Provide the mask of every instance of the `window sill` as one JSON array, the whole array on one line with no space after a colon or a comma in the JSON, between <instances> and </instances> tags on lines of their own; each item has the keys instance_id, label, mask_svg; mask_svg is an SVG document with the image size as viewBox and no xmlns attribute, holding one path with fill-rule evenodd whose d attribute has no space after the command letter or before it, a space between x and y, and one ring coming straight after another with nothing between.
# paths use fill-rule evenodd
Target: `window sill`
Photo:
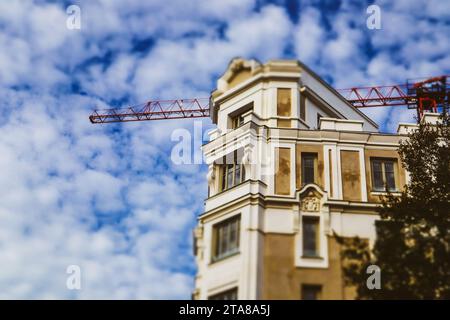
<instances>
[{"instance_id":1,"label":"window sill","mask_svg":"<svg viewBox=\"0 0 450 320\"><path fill-rule=\"evenodd\" d=\"M240 252L238 249L237 251L229 253L225 255L218 257L212 258L210 264L211 265L215 264L216 263L220 262L232 257L236 256L240 254Z\"/></svg>"},{"instance_id":2,"label":"window sill","mask_svg":"<svg viewBox=\"0 0 450 320\"><path fill-rule=\"evenodd\" d=\"M325 259L323 257L316 255L303 255L302 254L301 259L308 259L321 260Z\"/></svg>"},{"instance_id":3,"label":"window sill","mask_svg":"<svg viewBox=\"0 0 450 320\"><path fill-rule=\"evenodd\" d=\"M222 190L215 194L216 195L218 195L225 192L236 188L248 181L250 180L245 180L229 188L225 189Z\"/></svg>"},{"instance_id":4,"label":"window sill","mask_svg":"<svg viewBox=\"0 0 450 320\"><path fill-rule=\"evenodd\" d=\"M310 256L300 255L295 258L295 267L298 268L306 268L321 269L325 269L329 268L329 265L328 260L326 256Z\"/></svg>"},{"instance_id":5,"label":"window sill","mask_svg":"<svg viewBox=\"0 0 450 320\"><path fill-rule=\"evenodd\" d=\"M236 130L240 128L245 124L243 123L237 126L232 126L229 128L226 129L231 131L232 130Z\"/></svg>"},{"instance_id":6,"label":"window sill","mask_svg":"<svg viewBox=\"0 0 450 320\"><path fill-rule=\"evenodd\" d=\"M388 195L388 193L390 193L394 195L400 195L401 193L401 191L400 191L396 189L397 190L390 190L389 192L382 190L371 190L370 194L371 193L373 195Z\"/></svg>"}]
</instances>

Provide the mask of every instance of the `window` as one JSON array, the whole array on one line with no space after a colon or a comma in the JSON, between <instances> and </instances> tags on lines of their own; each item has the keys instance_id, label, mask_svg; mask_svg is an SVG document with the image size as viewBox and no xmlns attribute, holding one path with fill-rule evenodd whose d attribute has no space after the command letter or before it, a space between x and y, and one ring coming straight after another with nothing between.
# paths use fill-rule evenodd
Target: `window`
<instances>
[{"instance_id":1,"label":"window","mask_svg":"<svg viewBox=\"0 0 450 320\"><path fill-rule=\"evenodd\" d=\"M372 180L373 188L375 191L396 190L395 175L395 160L389 159L372 159L371 164L372 162Z\"/></svg>"},{"instance_id":2,"label":"window","mask_svg":"<svg viewBox=\"0 0 450 320\"><path fill-rule=\"evenodd\" d=\"M302 221L303 223L303 234L302 232L303 238L303 257L319 257L319 217L305 216Z\"/></svg>"},{"instance_id":3,"label":"window","mask_svg":"<svg viewBox=\"0 0 450 320\"><path fill-rule=\"evenodd\" d=\"M221 191L223 191L241 183L241 182L245 181L245 168L243 164L225 164L227 165L222 165L220 169L221 171Z\"/></svg>"},{"instance_id":4,"label":"window","mask_svg":"<svg viewBox=\"0 0 450 320\"><path fill-rule=\"evenodd\" d=\"M305 185L309 183L315 183L316 174L317 170L317 154L315 153L302 153L301 158L302 167L301 170L302 181L302 185Z\"/></svg>"},{"instance_id":5,"label":"window","mask_svg":"<svg viewBox=\"0 0 450 320\"><path fill-rule=\"evenodd\" d=\"M319 285L313 285L309 284L307 285L302 285L301 296L303 300L320 300L321 296L322 287Z\"/></svg>"},{"instance_id":6,"label":"window","mask_svg":"<svg viewBox=\"0 0 450 320\"><path fill-rule=\"evenodd\" d=\"M248 113L249 111L253 110L253 102L251 102L241 107L237 110L230 113L229 117L231 121L231 129L236 129L240 127L240 126L244 124L244 115Z\"/></svg>"},{"instance_id":7,"label":"window","mask_svg":"<svg viewBox=\"0 0 450 320\"><path fill-rule=\"evenodd\" d=\"M237 162L238 156L237 150L233 155L231 160L229 157L224 158L224 162L227 164L220 165L220 191L226 190L245 181L245 168L243 164ZM231 161L232 163L226 163Z\"/></svg>"},{"instance_id":8,"label":"window","mask_svg":"<svg viewBox=\"0 0 450 320\"><path fill-rule=\"evenodd\" d=\"M238 292L237 288L232 288L234 289L231 289L209 297L208 300L237 300L237 296Z\"/></svg>"},{"instance_id":9,"label":"window","mask_svg":"<svg viewBox=\"0 0 450 320\"><path fill-rule=\"evenodd\" d=\"M236 253L239 251L239 244L240 222L240 216L234 217L214 225L213 230L213 250L212 261L220 260Z\"/></svg>"},{"instance_id":10,"label":"window","mask_svg":"<svg viewBox=\"0 0 450 320\"><path fill-rule=\"evenodd\" d=\"M232 129L235 129L239 127L243 124L244 120L244 118L241 113L240 115L234 116L232 119Z\"/></svg>"}]
</instances>

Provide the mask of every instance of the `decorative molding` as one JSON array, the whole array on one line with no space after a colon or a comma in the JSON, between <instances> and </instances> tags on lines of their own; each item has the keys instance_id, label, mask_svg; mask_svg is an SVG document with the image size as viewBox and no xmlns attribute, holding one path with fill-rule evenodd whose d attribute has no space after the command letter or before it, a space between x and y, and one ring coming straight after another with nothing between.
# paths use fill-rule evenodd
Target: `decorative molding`
<instances>
[{"instance_id":1,"label":"decorative molding","mask_svg":"<svg viewBox=\"0 0 450 320\"><path fill-rule=\"evenodd\" d=\"M261 65L258 61L254 60L247 60L240 58L234 58L230 63L226 71L221 78L218 79L217 86L217 90L221 92L228 90L228 85L234 76L243 70L248 70L253 73L256 68L261 67Z\"/></svg>"},{"instance_id":2,"label":"decorative molding","mask_svg":"<svg viewBox=\"0 0 450 320\"><path fill-rule=\"evenodd\" d=\"M212 163L208 165L207 180L209 188L209 195L214 194L216 194L216 182L215 184L216 176L216 168L214 164L215 163Z\"/></svg>"},{"instance_id":3,"label":"decorative molding","mask_svg":"<svg viewBox=\"0 0 450 320\"><path fill-rule=\"evenodd\" d=\"M242 158L242 164L246 166L252 164L252 150L253 148L251 144L244 146L244 154Z\"/></svg>"},{"instance_id":4,"label":"decorative molding","mask_svg":"<svg viewBox=\"0 0 450 320\"><path fill-rule=\"evenodd\" d=\"M307 196L302 199L301 202L301 209L302 211L313 212L319 212L320 210L320 199L316 196L314 192L310 191Z\"/></svg>"},{"instance_id":5,"label":"decorative molding","mask_svg":"<svg viewBox=\"0 0 450 320\"><path fill-rule=\"evenodd\" d=\"M210 164L208 167L207 180L210 185L214 183L215 179L215 172L214 168L215 169L213 164Z\"/></svg>"},{"instance_id":6,"label":"decorative molding","mask_svg":"<svg viewBox=\"0 0 450 320\"><path fill-rule=\"evenodd\" d=\"M331 229L331 213L328 209L328 212L324 212L322 216L324 221L323 220L324 232L327 235L332 235L333 233Z\"/></svg>"}]
</instances>

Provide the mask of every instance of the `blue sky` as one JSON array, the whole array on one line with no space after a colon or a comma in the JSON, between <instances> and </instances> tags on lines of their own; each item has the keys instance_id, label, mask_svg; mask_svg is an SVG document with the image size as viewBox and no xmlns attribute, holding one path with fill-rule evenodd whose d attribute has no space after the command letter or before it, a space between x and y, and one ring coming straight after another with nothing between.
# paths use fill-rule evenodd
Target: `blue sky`
<instances>
[{"instance_id":1,"label":"blue sky","mask_svg":"<svg viewBox=\"0 0 450 320\"><path fill-rule=\"evenodd\" d=\"M171 139L172 131L182 128L193 130L193 121L146 122L101 126L89 124L88 113L95 107L113 107L159 98L206 97L214 87L216 79L225 69L230 59L236 56L266 60L274 58L298 58L338 88L376 84L402 83L409 78L450 73L450 1L288 1L222 0L194 1L169 0L95 1L24 1L0 1L0 242L0 298L119 298L144 299L189 298L193 285L194 264L191 232L206 196L206 167L199 165L176 165L169 159L175 143ZM406 110L379 109L367 111L386 133L395 131L397 122L411 120L413 113ZM66 288L66 267L73 264L80 265L82 273L82 289L77 292ZM381 7L381 30L366 29L366 7L373 2ZM81 9L81 30L66 29L66 7L76 3ZM204 131L213 126L206 118L203 122Z\"/></svg>"}]
</instances>

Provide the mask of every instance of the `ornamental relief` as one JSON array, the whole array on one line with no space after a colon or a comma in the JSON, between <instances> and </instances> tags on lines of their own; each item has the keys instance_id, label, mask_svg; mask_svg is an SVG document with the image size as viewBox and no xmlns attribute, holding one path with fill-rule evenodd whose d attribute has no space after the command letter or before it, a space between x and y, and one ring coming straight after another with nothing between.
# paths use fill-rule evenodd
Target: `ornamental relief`
<instances>
[{"instance_id":1,"label":"ornamental relief","mask_svg":"<svg viewBox=\"0 0 450 320\"><path fill-rule=\"evenodd\" d=\"M315 212L321 211L320 210L320 200L313 192L309 192L308 195L301 200L301 205L300 207L302 211Z\"/></svg>"}]
</instances>

